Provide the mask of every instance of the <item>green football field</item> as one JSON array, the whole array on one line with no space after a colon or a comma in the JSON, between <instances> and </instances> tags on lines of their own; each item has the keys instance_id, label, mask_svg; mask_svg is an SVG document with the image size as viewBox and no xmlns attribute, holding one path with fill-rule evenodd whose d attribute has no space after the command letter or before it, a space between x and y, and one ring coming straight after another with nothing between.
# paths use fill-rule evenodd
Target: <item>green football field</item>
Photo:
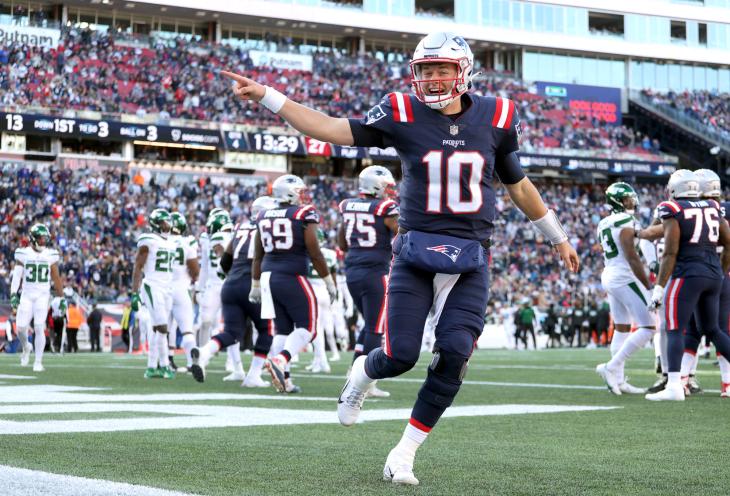
<instances>
[{"instance_id":1,"label":"green football field","mask_svg":"<svg viewBox=\"0 0 730 496\"><path fill-rule=\"evenodd\" d=\"M337 362L328 376L306 374L303 369L311 357L305 353L292 376L304 391L299 396L282 396L269 389L250 390L222 381L224 355L211 362L207 383L197 384L190 376L180 375L174 380L143 380L144 357L83 354L63 357L47 354L43 374L18 366L18 355L0 355L0 465L86 478L145 486L135 494L158 494L154 488L204 495L324 495L417 494L426 495L591 494L728 495L730 402L719 397L719 373L710 360L702 360L698 376L707 391L682 403L650 403L641 396L610 396L593 369L609 355L607 350L547 350L534 352L476 351L450 417L441 420L417 455L414 474L422 481L420 487L398 487L382 481L381 471L387 453L400 437L430 357L424 354L416 369L400 378L381 382L380 387L393 393L390 399L366 400L362 423L347 429L336 423L336 401L348 363ZM45 483L34 475L15 476L34 481L36 494L101 494L101 490L68 477ZM632 361L626 370L635 386L649 386L654 380L652 355L647 349ZM11 485L3 494L34 494ZM5 485L9 475L0 470Z\"/></svg>"}]
</instances>

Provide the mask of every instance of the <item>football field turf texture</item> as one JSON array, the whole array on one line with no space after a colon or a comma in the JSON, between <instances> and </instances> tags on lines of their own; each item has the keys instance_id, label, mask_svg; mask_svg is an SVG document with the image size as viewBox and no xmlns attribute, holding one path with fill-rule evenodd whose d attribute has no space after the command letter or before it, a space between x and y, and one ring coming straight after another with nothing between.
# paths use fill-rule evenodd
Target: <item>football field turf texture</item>
<instances>
[{"instance_id":1,"label":"football field turf texture","mask_svg":"<svg viewBox=\"0 0 730 496\"><path fill-rule=\"evenodd\" d=\"M642 396L611 396L593 369L608 357L608 350L476 351L451 416L441 420L417 454L414 470L422 485L402 488L382 481L382 466L389 451L400 438L431 355L424 353L415 369L397 379L380 381L380 387L393 393L389 399L365 400L362 423L346 429L336 423L336 402L350 358L332 364L332 375L312 375L303 371L312 356L304 353L292 376L304 391L298 396L282 396L269 389L242 389L238 383L222 382L224 354L212 360L207 381L201 385L185 374L173 380L143 379L145 357L95 354L57 356L46 354L43 374L19 366L19 355L0 355L0 465L7 466L203 495L256 495L493 494L638 495L728 494L730 401L719 398L719 373L711 360L701 360L697 378L708 391L681 403L651 403ZM628 363L626 372L634 385L646 387L654 383L653 354L646 349ZM0 477L29 478L43 494L97 494L93 486L75 486L72 478L52 489L42 478L10 472ZM250 356L243 355L244 367L250 363Z\"/></svg>"}]
</instances>

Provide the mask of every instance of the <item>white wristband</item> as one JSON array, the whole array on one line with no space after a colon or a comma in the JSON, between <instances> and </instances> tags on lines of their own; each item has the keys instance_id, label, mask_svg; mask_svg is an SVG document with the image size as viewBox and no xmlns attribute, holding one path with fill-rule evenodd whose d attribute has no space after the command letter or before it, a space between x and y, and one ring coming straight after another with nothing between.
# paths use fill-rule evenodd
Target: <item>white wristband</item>
<instances>
[{"instance_id":1,"label":"white wristband","mask_svg":"<svg viewBox=\"0 0 730 496\"><path fill-rule=\"evenodd\" d=\"M333 279L331 275L328 275L324 278L323 279L327 286L335 286L334 280Z\"/></svg>"},{"instance_id":2,"label":"white wristband","mask_svg":"<svg viewBox=\"0 0 730 496\"><path fill-rule=\"evenodd\" d=\"M652 300L659 301L663 300L664 294L664 287L660 286L658 284L654 286L652 293Z\"/></svg>"},{"instance_id":3,"label":"white wristband","mask_svg":"<svg viewBox=\"0 0 730 496\"><path fill-rule=\"evenodd\" d=\"M553 245L559 244L568 240L568 236L563 228L554 211L550 209L544 217L531 222L551 243Z\"/></svg>"},{"instance_id":4,"label":"white wristband","mask_svg":"<svg viewBox=\"0 0 730 496\"><path fill-rule=\"evenodd\" d=\"M274 88L269 86L265 86L265 93L263 98L258 102L272 112L274 113L278 113L286 102L287 98L286 96Z\"/></svg>"},{"instance_id":5,"label":"white wristband","mask_svg":"<svg viewBox=\"0 0 730 496\"><path fill-rule=\"evenodd\" d=\"M260 288L260 280L258 280L252 279L251 287L255 289L256 288Z\"/></svg>"}]
</instances>

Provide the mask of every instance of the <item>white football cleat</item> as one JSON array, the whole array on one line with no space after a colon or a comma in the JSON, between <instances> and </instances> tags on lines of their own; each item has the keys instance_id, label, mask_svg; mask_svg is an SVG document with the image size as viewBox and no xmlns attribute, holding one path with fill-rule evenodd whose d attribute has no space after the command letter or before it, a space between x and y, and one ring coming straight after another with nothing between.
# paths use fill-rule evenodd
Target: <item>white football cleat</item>
<instances>
[{"instance_id":1,"label":"white football cleat","mask_svg":"<svg viewBox=\"0 0 730 496\"><path fill-rule=\"evenodd\" d=\"M391 393L380 389L377 386L377 382L376 380L366 395L367 398L373 397L374 398L387 398L391 396Z\"/></svg>"},{"instance_id":2,"label":"white football cleat","mask_svg":"<svg viewBox=\"0 0 730 496\"><path fill-rule=\"evenodd\" d=\"M636 387L627 382L624 382L618 386L620 390L623 394L645 394L647 389L643 388Z\"/></svg>"},{"instance_id":3,"label":"white football cleat","mask_svg":"<svg viewBox=\"0 0 730 496\"><path fill-rule=\"evenodd\" d=\"M730 383L721 383L721 390L720 397L725 398L730 398Z\"/></svg>"},{"instance_id":4,"label":"white football cleat","mask_svg":"<svg viewBox=\"0 0 730 496\"><path fill-rule=\"evenodd\" d=\"M331 362L335 362L340 361L341 357L339 352L337 351L336 351L331 352L331 353L329 361Z\"/></svg>"},{"instance_id":5,"label":"white football cleat","mask_svg":"<svg viewBox=\"0 0 730 496\"><path fill-rule=\"evenodd\" d=\"M685 396L683 387L680 385L672 387L668 386L663 390L659 392L651 394L648 394L644 397L648 400L653 401L685 401Z\"/></svg>"},{"instance_id":6,"label":"white football cleat","mask_svg":"<svg viewBox=\"0 0 730 496\"><path fill-rule=\"evenodd\" d=\"M327 374L331 373L331 367L327 364L323 364L320 362L313 362L313 363L305 369L309 370L312 373L323 373Z\"/></svg>"},{"instance_id":7,"label":"white football cleat","mask_svg":"<svg viewBox=\"0 0 730 496\"><path fill-rule=\"evenodd\" d=\"M387 458L383 471L383 479L394 484L411 485L418 485L419 481L413 473L413 457L403 453L396 448L392 449Z\"/></svg>"},{"instance_id":8,"label":"white football cleat","mask_svg":"<svg viewBox=\"0 0 730 496\"><path fill-rule=\"evenodd\" d=\"M344 426L352 426L357 420L365 398L368 392L373 386L373 382L365 373L364 367L366 359L366 355L362 355L353 362L352 369L347 381L340 394L337 408L339 421Z\"/></svg>"},{"instance_id":9,"label":"white football cleat","mask_svg":"<svg viewBox=\"0 0 730 496\"><path fill-rule=\"evenodd\" d=\"M41 372L45 371L45 369L42 364L43 363L37 362L35 362L33 366L33 371L36 372Z\"/></svg>"},{"instance_id":10,"label":"white football cleat","mask_svg":"<svg viewBox=\"0 0 730 496\"><path fill-rule=\"evenodd\" d=\"M21 355L20 365L24 367L29 365L29 360L32 349L32 346L29 344L24 348L23 349Z\"/></svg>"},{"instance_id":11,"label":"white football cleat","mask_svg":"<svg viewBox=\"0 0 730 496\"><path fill-rule=\"evenodd\" d=\"M223 376L223 381L235 381L240 382L244 380L246 376L245 375L242 371L235 371L224 377Z\"/></svg>"},{"instance_id":12,"label":"white football cleat","mask_svg":"<svg viewBox=\"0 0 730 496\"><path fill-rule=\"evenodd\" d=\"M259 376L255 376L251 377L247 376L242 382L241 386L247 388L266 388L270 386L269 382L264 380Z\"/></svg>"},{"instance_id":13,"label":"white football cleat","mask_svg":"<svg viewBox=\"0 0 730 496\"><path fill-rule=\"evenodd\" d=\"M615 375L608 369L606 363L601 363L596 368L596 372L602 377L608 388L610 392L617 395L621 395L622 393L619 387L619 382Z\"/></svg>"}]
</instances>

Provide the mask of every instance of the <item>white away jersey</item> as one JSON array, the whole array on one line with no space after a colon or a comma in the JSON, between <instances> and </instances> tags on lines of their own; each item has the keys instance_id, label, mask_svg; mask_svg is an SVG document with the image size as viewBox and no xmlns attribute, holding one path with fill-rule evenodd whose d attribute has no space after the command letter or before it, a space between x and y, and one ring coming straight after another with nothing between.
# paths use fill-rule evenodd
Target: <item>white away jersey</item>
<instances>
[{"instance_id":1,"label":"white away jersey","mask_svg":"<svg viewBox=\"0 0 730 496\"><path fill-rule=\"evenodd\" d=\"M172 282L172 265L176 250L176 246L172 240L159 234L150 232L141 234L138 238L137 245L138 250L143 246L147 246L149 251L143 270L144 278L144 282L154 287L169 290Z\"/></svg>"},{"instance_id":2,"label":"white away jersey","mask_svg":"<svg viewBox=\"0 0 730 496\"><path fill-rule=\"evenodd\" d=\"M60 257L58 251L54 249L45 247L39 252L29 246L16 249L14 257L15 261L23 265L22 294L39 294L50 293L50 270L52 265L58 263Z\"/></svg>"},{"instance_id":3,"label":"white away jersey","mask_svg":"<svg viewBox=\"0 0 730 496\"><path fill-rule=\"evenodd\" d=\"M332 273L332 271L336 272L338 265L336 253L335 251L327 248L321 248L322 254L326 262L328 268ZM308 278L315 280L321 280L321 278L311 262L310 260L309 265Z\"/></svg>"},{"instance_id":4,"label":"white away jersey","mask_svg":"<svg viewBox=\"0 0 730 496\"><path fill-rule=\"evenodd\" d=\"M637 281L633 273L627 260L620 242L620 233L623 228L640 229L638 221L630 214L623 212L618 212L610 215L602 219L598 224L597 235L604 253L604 260L605 266L602 275L602 283L604 287L612 287L626 285Z\"/></svg>"},{"instance_id":5,"label":"white away jersey","mask_svg":"<svg viewBox=\"0 0 730 496\"><path fill-rule=\"evenodd\" d=\"M191 281L187 266L187 261L198 258L198 241L191 235L186 236L176 235L171 235L170 238L176 247L174 257L172 263L172 278L175 283L183 285L187 288L191 285Z\"/></svg>"},{"instance_id":6,"label":"white away jersey","mask_svg":"<svg viewBox=\"0 0 730 496\"><path fill-rule=\"evenodd\" d=\"M223 281L217 273L220 260L220 256L216 255L215 248L220 245L224 251L225 250L233 235L233 233L229 231L220 231L209 237L207 252L207 261L208 265L206 273L207 281L211 283L218 283L222 284Z\"/></svg>"}]
</instances>

